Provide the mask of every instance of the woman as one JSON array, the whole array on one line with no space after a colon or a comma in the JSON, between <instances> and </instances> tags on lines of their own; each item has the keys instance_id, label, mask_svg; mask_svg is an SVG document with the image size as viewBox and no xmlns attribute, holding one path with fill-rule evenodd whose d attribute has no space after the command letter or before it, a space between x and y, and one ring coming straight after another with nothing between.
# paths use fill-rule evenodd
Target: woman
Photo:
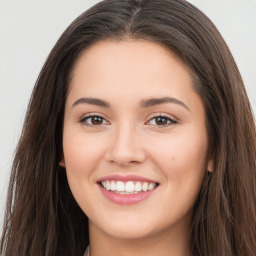
<instances>
[{"instance_id":1,"label":"woman","mask_svg":"<svg viewBox=\"0 0 256 256\"><path fill-rule=\"evenodd\" d=\"M50 54L40 74L33 92L13 166L1 246L1 255L83 255L86 249L86 255L202 255L254 255L256 251L256 136L254 119L240 74L228 48L212 22L194 6L182 0L162 0L126 1L106 0L94 6L75 20L62 35Z\"/></svg>"}]
</instances>

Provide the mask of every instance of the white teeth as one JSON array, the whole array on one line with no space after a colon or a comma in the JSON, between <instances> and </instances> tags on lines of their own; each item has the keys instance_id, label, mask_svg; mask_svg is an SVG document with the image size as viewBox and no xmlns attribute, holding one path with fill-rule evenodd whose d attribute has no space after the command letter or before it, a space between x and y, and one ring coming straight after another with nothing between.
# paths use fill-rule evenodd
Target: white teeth
<instances>
[{"instance_id":1,"label":"white teeth","mask_svg":"<svg viewBox=\"0 0 256 256\"><path fill-rule=\"evenodd\" d=\"M144 182L142 186L142 190L145 192L146 192L148 187L148 183L146 182Z\"/></svg>"},{"instance_id":2,"label":"white teeth","mask_svg":"<svg viewBox=\"0 0 256 256\"><path fill-rule=\"evenodd\" d=\"M111 181L111 191L115 191L116 190L116 186L115 181Z\"/></svg>"},{"instance_id":3,"label":"white teeth","mask_svg":"<svg viewBox=\"0 0 256 256\"><path fill-rule=\"evenodd\" d=\"M155 185L154 183L150 183L148 186L147 190L151 190L154 189Z\"/></svg>"},{"instance_id":4,"label":"white teeth","mask_svg":"<svg viewBox=\"0 0 256 256\"><path fill-rule=\"evenodd\" d=\"M107 190L111 190L111 186L110 181L107 180L104 187L104 184L102 184L105 189Z\"/></svg>"},{"instance_id":5,"label":"white teeth","mask_svg":"<svg viewBox=\"0 0 256 256\"><path fill-rule=\"evenodd\" d=\"M125 191L128 192L134 192L134 185L132 181L128 181L125 186Z\"/></svg>"},{"instance_id":6,"label":"white teeth","mask_svg":"<svg viewBox=\"0 0 256 256\"><path fill-rule=\"evenodd\" d=\"M141 182L136 182L135 187L135 191L140 192L141 192Z\"/></svg>"},{"instance_id":7,"label":"white teeth","mask_svg":"<svg viewBox=\"0 0 256 256\"><path fill-rule=\"evenodd\" d=\"M157 185L156 183L152 183L137 181L136 182L132 181L125 182L121 181L107 180L101 182L102 188L103 186L106 190L110 190L117 193L122 194L135 194L139 192L144 192L149 191L154 189Z\"/></svg>"},{"instance_id":8,"label":"white teeth","mask_svg":"<svg viewBox=\"0 0 256 256\"><path fill-rule=\"evenodd\" d=\"M122 194L127 194L125 195L132 194L137 194L139 192L131 192L133 193L125 192L120 192L114 191L115 193Z\"/></svg>"},{"instance_id":9,"label":"white teeth","mask_svg":"<svg viewBox=\"0 0 256 256\"><path fill-rule=\"evenodd\" d=\"M120 181L117 181L116 186L116 190L119 192L124 192L125 190L125 186L124 182Z\"/></svg>"}]
</instances>

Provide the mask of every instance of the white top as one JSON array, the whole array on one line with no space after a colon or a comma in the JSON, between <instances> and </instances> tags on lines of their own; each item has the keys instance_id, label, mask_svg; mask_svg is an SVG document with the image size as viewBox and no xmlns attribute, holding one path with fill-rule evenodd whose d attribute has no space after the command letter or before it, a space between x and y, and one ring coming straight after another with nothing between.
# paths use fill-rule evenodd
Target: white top
<instances>
[{"instance_id":1,"label":"white top","mask_svg":"<svg viewBox=\"0 0 256 256\"><path fill-rule=\"evenodd\" d=\"M90 252L89 254L89 245L86 249L86 250L83 256L89 256Z\"/></svg>"}]
</instances>

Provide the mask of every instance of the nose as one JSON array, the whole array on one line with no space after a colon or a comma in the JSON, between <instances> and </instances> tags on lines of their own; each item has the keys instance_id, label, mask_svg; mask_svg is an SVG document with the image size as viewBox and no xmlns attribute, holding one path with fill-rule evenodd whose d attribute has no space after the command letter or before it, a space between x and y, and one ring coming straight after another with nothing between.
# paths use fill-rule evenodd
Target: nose
<instances>
[{"instance_id":1,"label":"nose","mask_svg":"<svg viewBox=\"0 0 256 256\"><path fill-rule=\"evenodd\" d=\"M107 151L106 156L107 161L115 164L121 166L129 166L134 164L138 164L144 162L146 158L146 154L140 139L139 138L140 136L136 130L131 127L131 125L127 124L123 125L119 128L114 131L113 132L113 136L111 136L111 140L110 146Z\"/></svg>"}]
</instances>

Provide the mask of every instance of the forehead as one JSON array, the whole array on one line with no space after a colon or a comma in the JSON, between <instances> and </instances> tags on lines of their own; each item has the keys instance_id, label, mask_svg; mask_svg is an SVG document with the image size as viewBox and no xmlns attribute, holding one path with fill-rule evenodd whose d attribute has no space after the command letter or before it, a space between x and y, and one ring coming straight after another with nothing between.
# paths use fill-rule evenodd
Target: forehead
<instances>
[{"instance_id":1,"label":"forehead","mask_svg":"<svg viewBox=\"0 0 256 256\"><path fill-rule=\"evenodd\" d=\"M124 100L139 97L162 97L167 95L185 98L189 101L190 93L195 93L193 86L192 77L189 70L175 54L164 46L153 42L142 40L129 40L118 41L101 41L94 44L82 52L77 61L73 69L69 91L69 95L73 98L81 96L86 96L95 97L100 95L104 97L112 96L111 101L115 97Z\"/></svg>"},{"instance_id":2,"label":"forehead","mask_svg":"<svg viewBox=\"0 0 256 256\"><path fill-rule=\"evenodd\" d=\"M175 65L180 67L184 69L190 73L189 69L181 60L177 55L166 46L162 44L146 40L140 39L125 39L121 40L102 40L95 43L90 46L83 51L81 53L77 59L73 68L72 73L73 74L81 68L86 62L90 62L90 65L96 64L98 68L102 67L105 69L111 65L116 65L123 68L131 68L131 66L138 71L143 71L147 67L155 68L159 67L160 69L160 64L167 65L171 62L175 62ZM139 64L144 64L143 66ZM100 59L100 63L98 62Z\"/></svg>"}]
</instances>

